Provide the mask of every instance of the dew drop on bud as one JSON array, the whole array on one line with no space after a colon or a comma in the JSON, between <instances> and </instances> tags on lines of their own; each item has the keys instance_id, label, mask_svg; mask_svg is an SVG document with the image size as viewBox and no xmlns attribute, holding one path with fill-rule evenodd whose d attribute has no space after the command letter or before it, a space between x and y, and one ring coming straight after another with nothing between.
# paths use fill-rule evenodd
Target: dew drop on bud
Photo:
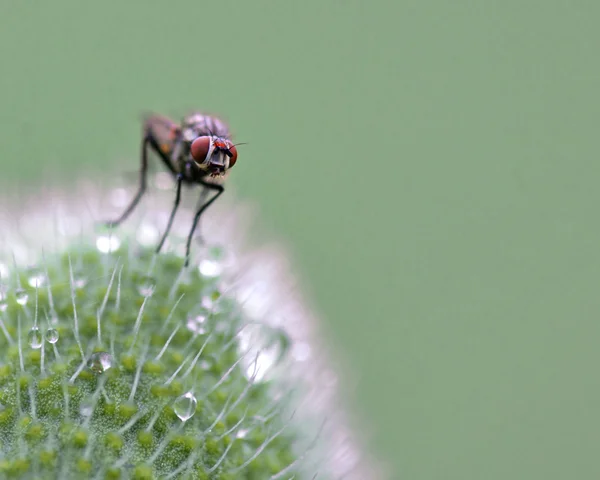
<instances>
[{"instance_id":1,"label":"dew drop on bud","mask_svg":"<svg viewBox=\"0 0 600 480\"><path fill-rule=\"evenodd\" d=\"M34 327L29 331L28 336L28 342L31 348L38 349L42 346L42 335L38 327Z\"/></svg>"},{"instance_id":2,"label":"dew drop on bud","mask_svg":"<svg viewBox=\"0 0 600 480\"><path fill-rule=\"evenodd\" d=\"M156 282L154 278L150 276L145 276L141 278L141 279L138 285L137 289L140 294L145 297L151 296L154 292L156 286Z\"/></svg>"},{"instance_id":3,"label":"dew drop on bud","mask_svg":"<svg viewBox=\"0 0 600 480\"><path fill-rule=\"evenodd\" d=\"M121 244L120 240L112 234L108 235L101 235L97 237L96 242L96 246L98 250L102 253L110 253L118 250Z\"/></svg>"},{"instance_id":4,"label":"dew drop on bud","mask_svg":"<svg viewBox=\"0 0 600 480\"><path fill-rule=\"evenodd\" d=\"M240 428L235 435L238 438L246 438L246 435L248 435L248 429L244 428Z\"/></svg>"},{"instance_id":5,"label":"dew drop on bud","mask_svg":"<svg viewBox=\"0 0 600 480\"><path fill-rule=\"evenodd\" d=\"M112 356L107 352L96 352L90 356L87 364L89 369L96 373L100 374L106 371L114 366L114 360Z\"/></svg>"},{"instance_id":6,"label":"dew drop on bud","mask_svg":"<svg viewBox=\"0 0 600 480\"><path fill-rule=\"evenodd\" d=\"M173 405L174 412L181 421L185 422L191 418L195 413L196 408L197 404L197 400L192 392L187 392L176 399Z\"/></svg>"},{"instance_id":7,"label":"dew drop on bud","mask_svg":"<svg viewBox=\"0 0 600 480\"><path fill-rule=\"evenodd\" d=\"M224 253L222 249L218 247L209 247L204 249L201 255L201 259L198 267L201 274L205 277L213 278L219 276L223 270Z\"/></svg>"},{"instance_id":8,"label":"dew drop on bud","mask_svg":"<svg viewBox=\"0 0 600 480\"><path fill-rule=\"evenodd\" d=\"M28 293L23 288L19 288L15 290L15 297L18 304L23 306L27 304L29 297Z\"/></svg>"},{"instance_id":9,"label":"dew drop on bud","mask_svg":"<svg viewBox=\"0 0 600 480\"><path fill-rule=\"evenodd\" d=\"M58 341L59 337L59 333L56 329L52 328L48 328L45 333L45 337L46 341L52 344L54 344Z\"/></svg>"},{"instance_id":10,"label":"dew drop on bud","mask_svg":"<svg viewBox=\"0 0 600 480\"><path fill-rule=\"evenodd\" d=\"M28 284L32 287L40 287L44 285L46 278L45 272L38 267L32 267L27 270L27 280Z\"/></svg>"}]
</instances>

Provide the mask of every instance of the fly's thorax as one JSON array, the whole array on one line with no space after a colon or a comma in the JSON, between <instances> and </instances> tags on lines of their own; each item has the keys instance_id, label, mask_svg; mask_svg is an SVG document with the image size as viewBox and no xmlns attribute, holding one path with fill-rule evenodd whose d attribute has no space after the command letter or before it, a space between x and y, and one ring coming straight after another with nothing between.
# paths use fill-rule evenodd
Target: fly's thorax
<instances>
[{"instance_id":1,"label":"fly's thorax","mask_svg":"<svg viewBox=\"0 0 600 480\"><path fill-rule=\"evenodd\" d=\"M192 141L196 138L202 136L212 136L229 138L230 134L228 126L222 121L215 117L197 112L194 112L185 118L182 125L183 137L186 141Z\"/></svg>"}]
</instances>

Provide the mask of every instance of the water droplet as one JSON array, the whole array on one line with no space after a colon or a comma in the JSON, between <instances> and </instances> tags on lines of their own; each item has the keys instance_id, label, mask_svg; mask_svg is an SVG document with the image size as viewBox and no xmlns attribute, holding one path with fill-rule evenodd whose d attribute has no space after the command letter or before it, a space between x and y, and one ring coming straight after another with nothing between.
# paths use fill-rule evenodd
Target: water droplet
<instances>
[{"instance_id":1,"label":"water droplet","mask_svg":"<svg viewBox=\"0 0 600 480\"><path fill-rule=\"evenodd\" d=\"M15 296L17 303L23 306L27 304L29 297L28 293L23 288L19 288L15 290Z\"/></svg>"},{"instance_id":2,"label":"water droplet","mask_svg":"<svg viewBox=\"0 0 600 480\"><path fill-rule=\"evenodd\" d=\"M28 342L31 348L38 349L42 346L42 342L43 340L42 335L38 327L34 327L29 331L28 336Z\"/></svg>"},{"instance_id":3,"label":"water droplet","mask_svg":"<svg viewBox=\"0 0 600 480\"><path fill-rule=\"evenodd\" d=\"M120 240L114 235L110 234L111 235L101 235L97 237L96 242L96 246L98 250L102 253L110 253L118 250L121 244Z\"/></svg>"},{"instance_id":4,"label":"water droplet","mask_svg":"<svg viewBox=\"0 0 600 480\"><path fill-rule=\"evenodd\" d=\"M95 405L94 398L90 397L85 399L80 403L79 411L82 416L87 417L91 416L93 414Z\"/></svg>"},{"instance_id":5,"label":"water droplet","mask_svg":"<svg viewBox=\"0 0 600 480\"><path fill-rule=\"evenodd\" d=\"M58 316L54 313L53 313L49 316L51 317L47 317L49 324L54 326L58 325L59 321L59 320Z\"/></svg>"},{"instance_id":6,"label":"water droplet","mask_svg":"<svg viewBox=\"0 0 600 480\"><path fill-rule=\"evenodd\" d=\"M137 288L139 293L143 296L147 297L151 296L154 292L156 285L156 281L153 277L149 276L144 276L140 281Z\"/></svg>"},{"instance_id":7,"label":"water droplet","mask_svg":"<svg viewBox=\"0 0 600 480\"><path fill-rule=\"evenodd\" d=\"M173 405L174 412L180 420L184 422L190 419L195 413L196 408L197 404L197 400L192 392L187 392L176 399Z\"/></svg>"},{"instance_id":8,"label":"water droplet","mask_svg":"<svg viewBox=\"0 0 600 480\"><path fill-rule=\"evenodd\" d=\"M187 319L186 326L188 329L190 331L197 334L202 334L206 333L206 322L209 316L209 312L201 306L195 306L189 313Z\"/></svg>"},{"instance_id":9,"label":"water droplet","mask_svg":"<svg viewBox=\"0 0 600 480\"><path fill-rule=\"evenodd\" d=\"M48 329L47 329L45 333L45 337L46 341L52 344L54 344L58 341L59 337L59 333L56 329L50 328Z\"/></svg>"},{"instance_id":10,"label":"water droplet","mask_svg":"<svg viewBox=\"0 0 600 480\"><path fill-rule=\"evenodd\" d=\"M114 360L112 356L107 352L96 352L90 356L87 365L93 372L98 374L102 373L106 371L114 366Z\"/></svg>"},{"instance_id":11,"label":"water droplet","mask_svg":"<svg viewBox=\"0 0 600 480\"><path fill-rule=\"evenodd\" d=\"M222 248L218 247L205 247L201 254L201 259L198 267L201 274L206 277L213 278L219 276L223 270L224 252Z\"/></svg>"},{"instance_id":12,"label":"water droplet","mask_svg":"<svg viewBox=\"0 0 600 480\"><path fill-rule=\"evenodd\" d=\"M249 431L250 430L246 429L241 428L237 431L236 436L237 438L241 439L245 438Z\"/></svg>"},{"instance_id":13,"label":"water droplet","mask_svg":"<svg viewBox=\"0 0 600 480\"><path fill-rule=\"evenodd\" d=\"M27 271L27 280L28 284L32 287L39 287L43 286L46 280L46 276L44 271L38 267L30 267Z\"/></svg>"},{"instance_id":14,"label":"water droplet","mask_svg":"<svg viewBox=\"0 0 600 480\"><path fill-rule=\"evenodd\" d=\"M238 334L240 353L246 353L242 361L247 378L252 378L257 382L268 379L267 376L277 365L283 358L289 349L290 341L284 330L264 324L255 323L246 325Z\"/></svg>"},{"instance_id":15,"label":"water droplet","mask_svg":"<svg viewBox=\"0 0 600 480\"><path fill-rule=\"evenodd\" d=\"M5 311L8 307L8 300L7 302L8 296L8 287L5 285L0 285L0 310L1 312Z\"/></svg>"}]
</instances>

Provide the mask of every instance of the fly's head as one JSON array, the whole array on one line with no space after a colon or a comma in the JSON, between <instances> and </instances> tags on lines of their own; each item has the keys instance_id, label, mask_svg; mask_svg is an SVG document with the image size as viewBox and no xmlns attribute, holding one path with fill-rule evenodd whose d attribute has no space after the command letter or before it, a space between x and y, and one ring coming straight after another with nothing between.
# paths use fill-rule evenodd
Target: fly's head
<instances>
[{"instance_id":1,"label":"fly's head","mask_svg":"<svg viewBox=\"0 0 600 480\"><path fill-rule=\"evenodd\" d=\"M191 144L190 149L190 153L196 164L199 168L206 172L212 177L222 177L235 163L237 159L237 150L234 144L228 139L221 137L208 135L196 138Z\"/></svg>"}]
</instances>

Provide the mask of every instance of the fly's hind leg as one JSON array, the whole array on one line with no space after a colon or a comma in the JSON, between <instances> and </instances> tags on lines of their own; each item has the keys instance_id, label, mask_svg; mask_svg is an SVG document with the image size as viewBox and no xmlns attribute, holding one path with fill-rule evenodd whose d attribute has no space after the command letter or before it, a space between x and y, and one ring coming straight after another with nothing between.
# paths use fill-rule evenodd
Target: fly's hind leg
<instances>
[{"instance_id":1,"label":"fly's hind leg","mask_svg":"<svg viewBox=\"0 0 600 480\"><path fill-rule=\"evenodd\" d=\"M105 222L106 227L115 227L122 223L133 211L137 206L147 187L147 175L148 165L147 152L152 140L151 136L149 132L145 132L142 143L141 154L141 162L139 174L139 186L136 194L126 209L120 217L114 220Z\"/></svg>"}]
</instances>

